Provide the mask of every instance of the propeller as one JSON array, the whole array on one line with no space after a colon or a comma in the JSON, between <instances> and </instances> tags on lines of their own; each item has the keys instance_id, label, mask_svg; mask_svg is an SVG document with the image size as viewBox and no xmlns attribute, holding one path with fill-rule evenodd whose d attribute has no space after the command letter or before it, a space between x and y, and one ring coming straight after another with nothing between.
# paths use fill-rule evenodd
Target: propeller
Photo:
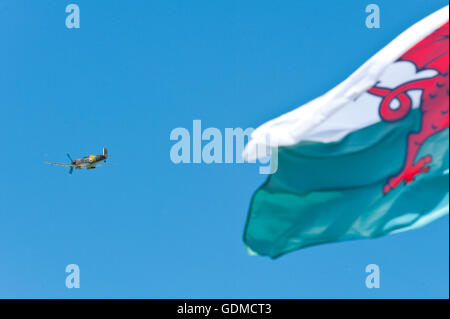
<instances>
[{"instance_id":1,"label":"propeller","mask_svg":"<svg viewBox=\"0 0 450 319\"><path fill-rule=\"evenodd\" d=\"M68 153L66 154L69 159L71 162L71 164L75 164L70 155ZM73 171L73 167L71 167L69 171L69 175L71 175Z\"/></svg>"}]
</instances>

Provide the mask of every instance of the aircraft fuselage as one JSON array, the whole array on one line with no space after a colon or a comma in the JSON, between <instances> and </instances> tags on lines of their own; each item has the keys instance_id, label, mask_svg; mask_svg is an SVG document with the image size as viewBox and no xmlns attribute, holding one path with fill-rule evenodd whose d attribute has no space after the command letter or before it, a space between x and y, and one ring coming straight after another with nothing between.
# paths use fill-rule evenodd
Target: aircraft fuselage
<instances>
[{"instance_id":1,"label":"aircraft fuselage","mask_svg":"<svg viewBox=\"0 0 450 319\"><path fill-rule=\"evenodd\" d=\"M95 165L102 161L106 160L107 157L103 155L90 155L88 156L76 160L75 159L74 164L78 166L75 168L86 168L90 169L91 168L95 168Z\"/></svg>"}]
</instances>

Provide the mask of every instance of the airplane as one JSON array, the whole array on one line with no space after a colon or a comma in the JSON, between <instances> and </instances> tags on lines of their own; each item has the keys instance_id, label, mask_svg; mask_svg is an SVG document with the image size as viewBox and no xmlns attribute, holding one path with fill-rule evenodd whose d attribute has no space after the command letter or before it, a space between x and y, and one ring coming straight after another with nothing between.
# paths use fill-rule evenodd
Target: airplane
<instances>
[{"instance_id":1,"label":"airplane","mask_svg":"<svg viewBox=\"0 0 450 319\"><path fill-rule=\"evenodd\" d=\"M109 164L102 164L98 165L99 162L105 161L108 157L107 148L105 147L104 146L102 155L90 155L79 159L73 160L72 159L69 154L66 154L71 162L71 164L60 163L52 162L45 162L48 164L52 165L56 165L70 168L69 173L70 174L72 174L74 168L76 169L80 169L85 168L89 170L89 169L93 169L97 167L108 165Z\"/></svg>"}]
</instances>

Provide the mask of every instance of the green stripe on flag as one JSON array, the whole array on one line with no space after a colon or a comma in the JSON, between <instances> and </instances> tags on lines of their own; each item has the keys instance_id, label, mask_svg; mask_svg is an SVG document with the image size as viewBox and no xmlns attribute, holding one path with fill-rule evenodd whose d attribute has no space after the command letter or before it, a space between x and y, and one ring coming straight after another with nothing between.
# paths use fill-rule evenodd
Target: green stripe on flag
<instances>
[{"instance_id":1,"label":"green stripe on flag","mask_svg":"<svg viewBox=\"0 0 450 319\"><path fill-rule=\"evenodd\" d=\"M422 145L416 160L430 153L433 158L429 172L417 175L414 182L407 185L401 185L387 194L383 194L383 187L391 176L398 174L402 169L407 152L407 135L419 131L422 113L417 108L403 120L393 123L380 122L349 135L339 142L326 144L322 143L302 142L296 146L280 148L278 152L278 171L269 177L265 183L253 195L244 235L244 241L249 251L274 258L293 250L322 243L363 238L372 238L404 230L423 226L448 212L448 197L449 181L448 176L449 158L448 129L433 135Z\"/></svg>"}]
</instances>

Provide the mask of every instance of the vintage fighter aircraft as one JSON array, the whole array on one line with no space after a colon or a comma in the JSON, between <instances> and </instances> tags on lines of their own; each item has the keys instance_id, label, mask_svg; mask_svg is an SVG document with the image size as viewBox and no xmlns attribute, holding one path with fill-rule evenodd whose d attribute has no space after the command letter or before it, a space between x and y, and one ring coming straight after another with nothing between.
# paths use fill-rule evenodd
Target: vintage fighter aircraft
<instances>
[{"instance_id":1,"label":"vintage fighter aircraft","mask_svg":"<svg viewBox=\"0 0 450 319\"><path fill-rule=\"evenodd\" d=\"M84 168L89 169L93 169L100 166L104 166L108 164L102 164L98 165L99 162L105 161L108 157L107 148L105 147L104 146L102 155L90 155L79 159L73 160L72 159L68 153L67 155L71 162L71 164L60 163L50 162L45 162L48 164L61 166L70 168L69 173L70 174L72 174L74 168L76 169L80 169Z\"/></svg>"}]
</instances>

